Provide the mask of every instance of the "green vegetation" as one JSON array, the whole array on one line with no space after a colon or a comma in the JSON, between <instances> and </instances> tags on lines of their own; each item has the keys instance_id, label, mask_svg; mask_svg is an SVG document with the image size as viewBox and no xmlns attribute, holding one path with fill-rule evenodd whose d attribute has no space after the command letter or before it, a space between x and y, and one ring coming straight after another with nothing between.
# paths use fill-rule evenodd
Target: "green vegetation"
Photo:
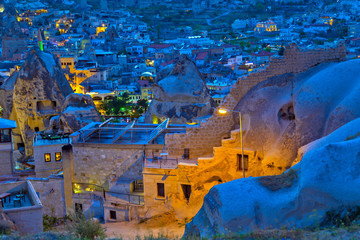
<instances>
[{"instance_id":1,"label":"green vegetation","mask_svg":"<svg viewBox=\"0 0 360 240\"><path fill-rule=\"evenodd\" d=\"M76 212L74 212L70 214L70 222L67 226L67 231L71 233L71 234L79 239L89 240L100 239L105 239L106 237L105 231L106 231L98 221L94 221L90 216L86 217L83 213Z\"/></svg>"},{"instance_id":2,"label":"green vegetation","mask_svg":"<svg viewBox=\"0 0 360 240\"><path fill-rule=\"evenodd\" d=\"M68 214L61 218L57 218L55 215L55 212L53 207L51 210L51 215L45 214L43 216L43 230L45 231L49 231L53 230L56 226L63 224L69 219L69 218Z\"/></svg>"},{"instance_id":3,"label":"green vegetation","mask_svg":"<svg viewBox=\"0 0 360 240\"><path fill-rule=\"evenodd\" d=\"M142 99L138 100L136 104L131 103L130 100L129 93L125 92L119 97L116 97L112 99L108 100L104 100L100 106L100 109L105 111L106 115L120 116L127 115L131 117L132 118L137 118L147 110L148 106L148 102L146 99Z\"/></svg>"},{"instance_id":4,"label":"green vegetation","mask_svg":"<svg viewBox=\"0 0 360 240\"><path fill-rule=\"evenodd\" d=\"M260 180L258 180L261 185L273 191L275 191L285 188L291 187L294 182L297 178L297 172L292 169L291 169L286 172L280 175L270 176L265 176L258 179Z\"/></svg>"},{"instance_id":5,"label":"green vegetation","mask_svg":"<svg viewBox=\"0 0 360 240\"><path fill-rule=\"evenodd\" d=\"M11 225L7 222L3 221L5 220L0 220L0 236L2 235L6 235L11 233Z\"/></svg>"}]
</instances>

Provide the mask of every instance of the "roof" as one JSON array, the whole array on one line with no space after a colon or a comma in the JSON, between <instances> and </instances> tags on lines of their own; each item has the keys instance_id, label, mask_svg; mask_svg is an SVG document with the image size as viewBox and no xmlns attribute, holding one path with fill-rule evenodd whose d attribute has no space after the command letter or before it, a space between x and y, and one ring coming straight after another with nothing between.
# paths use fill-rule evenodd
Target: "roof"
<instances>
[{"instance_id":1,"label":"roof","mask_svg":"<svg viewBox=\"0 0 360 240\"><path fill-rule=\"evenodd\" d=\"M17 126L15 121L6 119L0 118L0 129L16 128Z\"/></svg>"},{"instance_id":2,"label":"roof","mask_svg":"<svg viewBox=\"0 0 360 240\"><path fill-rule=\"evenodd\" d=\"M252 53L249 55L261 57L264 56L271 56L275 54L276 53L273 53L265 51L261 51L257 53Z\"/></svg>"},{"instance_id":3,"label":"roof","mask_svg":"<svg viewBox=\"0 0 360 240\"><path fill-rule=\"evenodd\" d=\"M146 87L150 86L149 81L147 80L138 80L138 84L142 87Z\"/></svg>"},{"instance_id":4,"label":"roof","mask_svg":"<svg viewBox=\"0 0 360 240\"><path fill-rule=\"evenodd\" d=\"M236 46L229 44L224 44L220 46L223 48L233 48Z\"/></svg>"},{"instance_id":5,"label":"roof","mask_svg":"<svg viewBox=\"0 0 360 240\"><path fill-rule=\"evenodd\" d=\"M199 52L195 59L196 60L203 60L207 57L208 53L206 52Z\"/></svg>"},{"instance_id":6,"label":"roof","mask_svg":"<svg viewBox=\"0 0 360 240\"><path fill-rule=\"evenodd\" d=\"M177 61L173 59L168 61L167 61L160 64L163 68L164 67L168 65L172 64L176 62Z\"/></svg>"},{"instance_id":7,"label":"roof","mask_svg":"<svg viewBox=\"0 0 360 240\"><path fill-rule=\"evenodd\" d=\"M173 47L173 44L152 44L147 47L149 48L160 49L164 48Z\"/></svg>"}]
</instances>

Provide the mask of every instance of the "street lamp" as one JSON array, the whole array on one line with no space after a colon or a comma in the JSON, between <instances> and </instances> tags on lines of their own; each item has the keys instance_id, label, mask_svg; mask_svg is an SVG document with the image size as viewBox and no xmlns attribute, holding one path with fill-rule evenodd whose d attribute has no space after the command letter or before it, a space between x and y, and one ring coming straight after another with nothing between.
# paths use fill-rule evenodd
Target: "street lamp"
<instances>
[{"instance_id":1,"label":"street lamp","mask_svg":"<svg viewBox=\"0 0 360 240\"><path fill-rule=\"evenodd\" d=\"M239 113L240 132L241 151L242 159L242 166L243 174L243 178L245 178L245 169L244 156L243 143L242 126L242 120L241 113L240 111L230 110L222 108L220 108L219 107L218 112L220 115L225 115L229 113L230 111L233 112Z\"/></svg>"}]
</instances>

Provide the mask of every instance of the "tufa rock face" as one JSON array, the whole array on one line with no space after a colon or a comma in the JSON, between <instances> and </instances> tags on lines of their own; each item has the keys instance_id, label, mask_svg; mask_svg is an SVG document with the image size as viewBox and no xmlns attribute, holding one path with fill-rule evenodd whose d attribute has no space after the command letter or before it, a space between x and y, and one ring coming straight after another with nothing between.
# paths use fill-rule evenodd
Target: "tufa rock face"
<instances>
[{"instance_id":1,"label":"tufa rock face","mask_svg":"<svg viewBox=\"0 0 360 240\"><path fill-rule=\"evenodd\" d=\"M58 123L50 124L53 126L58 126L60 130L67 133L71 133L76 131L92 122L96 121L100 121L101 118L93 102L91 97L87 95L77 94L74 93L69 95L65 98L64 103L62 107L60 116L55 119L59 119Z\"/></svg>"},{"instance_id":2,"label":"tufa rock face","mask_svg":"<svg viewBox=\"0 0 360 240\"><path fill-rule=\"evenodd\" d=\"M83 98L79 97L73 97L65 98L73 92L61 69L59 62L51 55L34 49L29 52L25 62L21 70L12 74L4 83L0 88L0 103L4 110L4 117L9 118L16 121L18 128L13 130L14 135L15 151L17 143L24 143L25 151L26 155L28 156L33 154L32 144L34 135L36 131L51 131L56 130L56 125L52 126L50 121L54 116L58 116L67 111L65 108L77 104ZM76 129L76 126L81 126L83 122L88 121L75 117L69 117L73 114L79 114L75 111L67 112L64 121L67 126L71 126L71 130ZM94 119L98 120L100 119L91 99L84 97L87 107L87 112L91 112ZM90 114L85 114L87 118Z\"/></svg>"},{"instance_id":3,"label":"tufa rock face","mask_svg":"<svg viewBox=\"0 0 360 240\"><path fill-rule=\"evenodd\" d=\"M320 65L300 74L289 73L271 78L259 84L253 88L244 96L235 109L242 112L244 139L244 147L251 150L260 152L263 157L259 163L262 173L259 175L268 175L279 174L291 167L296 156L298 148L324 136L350 121L360 116L360 100L359 96L360 86L359 59L345 62ZM239 122L238 114L234 115L235 122ZM239 140L234 144L239 146Z\"/></svg>"},{"instance_id":4,"label":"tufa rock face","mask_svg":"<svg viewBox=\"0 0 360 240\"><path fill-rule=\"evenodd\" d=\"M161 119L171 118L172 122L177 123L184 123L191 120L211 114L215 105L209 93L204 80L194 63L185 55L181 55L179 60L172 70L169 76L160 81L157 84L153 84L153 95L154 97L145 118L147 122L151 122L154 114Z\"/></svg>"},{"instance_id":5,"label":"tufa rock face","mask_svg":"<svg viewBox=\"0 0 360 240\"><path fill-rule=\"evenodd\" d=\"M360 204L360 194L357 190L360 186L360 168L359 164L360 150L360 118L357 118L325 137L311 143L301 149L300 154L304 155L301 162L280 176L272 176L241 179L215 186L210 191L205 198L203 206L191 222L186 225L185 236L195 235L199 237L209 237L215 234L248 233L257 229L280 228L284 227L291 228L316 227L327 223L327 212L336 209L340 209L344 206L355 207Z\"/></svg>"},{"instance_id":6,"label":"tufa rock face","mask_svg":"<svg viewBox=\"0 0 360 240\"><path fill-rule=\"evenodd\" d=\"M49 127L49 121L52 116L59 115L61 111L61 106L66 96L73 92L68 82L63 74L59 65L52 55L42 52L38 48L37 50L33 50L29 53L23 66L16 80L13 93L13 105L12 116L16 121L18 126L17 130L24 142L26 155L32 155L32 142L35 131L42 131Z\"/></svg>"}]
</instances>

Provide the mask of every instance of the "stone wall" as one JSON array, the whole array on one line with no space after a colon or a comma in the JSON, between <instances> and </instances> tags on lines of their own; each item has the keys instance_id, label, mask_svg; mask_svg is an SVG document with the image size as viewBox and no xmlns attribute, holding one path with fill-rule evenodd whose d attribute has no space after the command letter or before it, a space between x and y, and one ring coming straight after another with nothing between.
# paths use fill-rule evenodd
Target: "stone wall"
<instances>
[{"instance_id":1,"label":"stone wall","mask_svg":"<svg viewBox=\"0 0 360 240\"><path fill-rule=\"evenodd\" d=\"M174 195L179 193L178 185L180 184L178 181L178 173L177 169L170 170L168 169L164 169L144 168L143 173L144 192L144 196L145 206L148 208L152 207L156 207L162 205L168 201L170 196ZM165 197L159 197L157 189L157 183L164 183L164 189Z\"/></svg>"},{"instance_id":2,"label":"stone wall","mask_svg":"<svg viewBox=\"0 0 360 240\"><path fill-rule=\"evenodd\" d=\"M118 169L124 161L131 157L137 158L142 155L142 146L136 145L96 144L75 143L73 146L74 168L74 182L83 183L91 183L101 185L105 183L106 179Z\"/></svg>"},{"instance_id":3,"label":"stone wall","mask_svg":"<svg viewBox=\"0 0 360 240\"><path fill-rule=\"evenodd\" d=\"M42 212L42 206L33 206L29 207L17 208L12 209L8 209L4 210L4 211L15 224L16 226L22 234L26 235L27 234L34 234L39 233L43 231Z\"/></svg>"},{"instance_id":4,"label":"stone wall","mask_svg":"<svg viewBox=\"0 0 360 240\"><path fill-rule=\"evenodd\" d=\"M12 163L11 165L12 157L12 150L11 143L0 143L0 176L3 175L11 175L12 173Z\"/></svg>"},{"instance_id":5,"label":"stone wall","mask_svg":"<svg viewBox=\"0 0 360 240\"><path fill-rule=\"evenodd\" d=\"M25 189L27 193L27 195L31 202L33 206L11 208L7 209L3 209L3 212L6 213L13 222L21 234L32 234L39 233L43 231L43 224L42 211L43 207L41 203L36 194L32 185L29 181L20 181L16 182L9 182L0 184L0 192L6 192L15 193Z\"/></svg>"},{"instance_id":6,"label":"stone wall","mask_svg":"<svg viewBox=\"0 0 360 240\"><path fill-rule=\"evenodd\" d=\"M62 160L56 162L55 153L60 152L62 156L62 148L63 144L58 144L56 145L46 145L34 146L34 153L35 169L36 177L41 178L48 177L53 173L61 168L62 168ZM51 162L45 162L45 153L50 153L51 158Z\"/></svg>"},{"instance_id":7,"label":"stone wall","mask_svg":"<svg viewBox=\"0 0 360 240\"><path fill-rule=\"evenodd\" d=\"M207 158L198 158L198 164L180 163L177 169L170 169L144 168L143 174L144 188L144 194L145 206L156 212L161 208L165 211L167 209L174 209L175 213L178 218L192 218L198 211L202 205L204 197L213 186L222 183L228 182L243 177L243 171L239 167L238 157L243 153L240 147L239 129L231 132L231 138L222 140L222 147L214 147L214 156ZM248 168L245 172L245 177L256 177L262 175L261 160L258 152L248 149L244 149L244 155L248 155ZM191 193L189 201L185 198L181 184L191 185ZM165 197L161 197L157 196L157 183L164 183L165 191Z\"/></svg>"},{"instance_id":8,"label":"stone wall","mask_svg":"<svg viewBox=\"0 0 360 240\"><path fill-rule=\"evenodd\" d=\"M265 69L255 71L247 76L240 77L224 100L220 107L226 109L233 110L242 97L253 87L259 83L271 77L287 73L298 73L306 70L321 63L335 61L342 61L346 60L346 51L344 43L333 47L305 50L300 49L294 44L290 44L285 50L283 58L274 58ZM230 132L235 124L232 113L224 116L215 112L207 121L202 123L199 127L188 128L186 134L166 134L166 144L168 155L182 156L185 147L190 149L190 158L196 158L202 156L212 155L213 151L213 147L220 146L222 138L229 135Z\"/></svg>"},{"instance_id":9,"label":"stone wall","mask_svg":"<svg viewBox=\"0 0 360 240\"><path fill-rule=\"evenodd\" d=\"M51 177L49 178L30 178L28 179L32 184L42 203L43 207L43 214L46 214L52 216L60 217L64 217L66 213L63 186L64 181L62 177Z\"/></svg>"}]
</instances>

